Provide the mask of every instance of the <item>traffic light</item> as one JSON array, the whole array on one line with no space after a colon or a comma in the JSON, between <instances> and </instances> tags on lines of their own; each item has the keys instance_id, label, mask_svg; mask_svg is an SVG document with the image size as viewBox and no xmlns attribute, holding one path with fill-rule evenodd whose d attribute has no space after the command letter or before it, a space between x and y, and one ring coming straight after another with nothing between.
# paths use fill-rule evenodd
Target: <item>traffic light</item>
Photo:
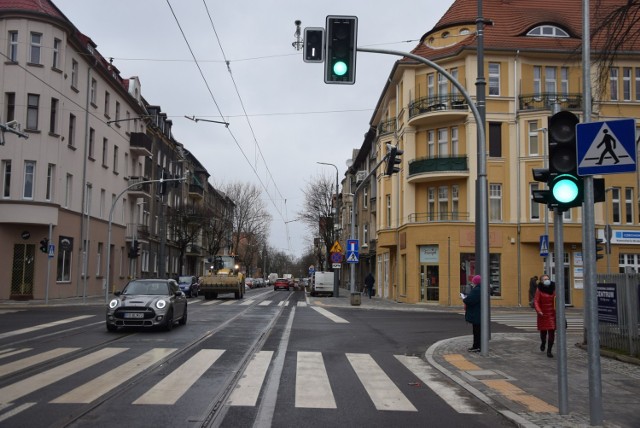
<instances>
[{"instance_id":1,"label":"traffic light","mask_svg":"<svg viewBox=\"0 0 640 428\"><path fill-rule=\"evenodd\" d=\"M139 255L140 250L139 245L139 241L135 240L134 240L131 245L129 252L129 258L137 258Z\"/></svg>"},{"instance_id":2,"label":"traffic light","mask_svg":"<svg viewBox=\"0 0 640 428\"><path fill-rule=\"evenodd\" d=\"M548 205L551 201L551 192L547 189L536 189L532 191L532 197L533 201L542 204ZM532 171L534 180L543 183L548 184L549 180L549 169L535 168Z\"/></svg>"},{"instance_id":3,"label":"traffic light","mask_svg":"<svg viewBox=\"0 0 640 428\"><path fill-rule=\"evenodd\" d=\"M601 259L604 257L603 254L598 254L604 250L604 247L598 244L601 244L605 241L602 239L596 238L595 241L595 247L596 261Z\"/></svg>"},{"instance_id":4,"label":"traffic light","mask_svg":"<svg viewBox=\"0 0 640 428\"><path fill-rule=\"evenodd\" d=\"M325 47L324 40L324 28L316 27L308 27L304 29L303 62L316 63L320 63L324 61L324 51Z\"/></svg>"},{"instance_id":5,"label":"traffic light","mask_svg":"<svg viewBox=\"0 0 640 428\"><path fill-rule=\"evenodd\" d=\"M584 188L583 178L577 175L576 134L576 126L579 122L579 118L574 114L568 111L561 111L548 118L548 147L549 169L550 207L557 207L562 211L582 205Z\"/></svg>"},{"instance_id":6,"label":"traffic light","mask_svg":"<svg viewBox=\"0 0 640 428\"><path fill-rule=\"evenodd\" d=\"M324 81L328 84L355 84L357 39L357 17L353 16L326 16L326 49L325 74Z\"/></svg>"},{"instance_id":7,"label":"traffic light","mask_svg":"<svg viewBox=\"0 0 640 428\"><path fill-rule=\"evenodd\" d=\"M48 249L49 239L45 237L40 242L40 248L39 246L40 251L44 253L48 253Z\"/></svg>"},{"instance_id":8,"label":"traffic light","mask_svg":"<svg viewBox=\"0 0 640 428\"><path fill-rule=\"evenodd\" d=\"M401 164L402 160L398 157L403 154L403 151L392 145L387 143L388 156L386 168L385 175L391 175L395 173L399 172L400 168L397 165Z\"/></svg>"}]
</instances>

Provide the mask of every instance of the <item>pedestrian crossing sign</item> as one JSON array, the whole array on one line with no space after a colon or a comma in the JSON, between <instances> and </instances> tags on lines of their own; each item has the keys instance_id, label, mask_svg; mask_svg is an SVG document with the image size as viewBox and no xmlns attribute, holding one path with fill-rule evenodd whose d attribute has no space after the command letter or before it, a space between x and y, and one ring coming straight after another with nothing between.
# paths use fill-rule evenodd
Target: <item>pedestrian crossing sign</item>
<instances>
[{"instance_id":1,"label":"pedestrian crossing sign","mask_svg":"<svg viewBox=\"0 0 640 428\"><path fill-rule=\"evenodd\" d=\"M576 124L577 161L578 159L577 172L579 176L636 172L636 157L635 140L636 128L635 119L623 119L617 120Z\"/></svg>"}]
</instances>

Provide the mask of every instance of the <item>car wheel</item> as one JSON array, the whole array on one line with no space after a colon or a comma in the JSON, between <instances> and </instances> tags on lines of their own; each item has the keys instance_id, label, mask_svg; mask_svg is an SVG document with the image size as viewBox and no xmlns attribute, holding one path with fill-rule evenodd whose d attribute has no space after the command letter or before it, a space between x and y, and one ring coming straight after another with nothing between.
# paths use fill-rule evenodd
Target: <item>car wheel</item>
<instances>
[{"instance_id":1,"label":"car wheel","mask_svg":"<svg viewBox=\"0 0 640 428\"><path fill-rule=\"evenodd\" d=\"M185 307L183 315L179 322L180 325L185 325L187 322L188 314L187 310L188 306L185 305Z\"/></svg>"},{"instance_id":2,"label":"car wheel","mask_svg":"<svg viewBox=\"0 0 640 428\"><path fill-rule=\"evenodd\" d=\"M173 327L174 323L173 314L173 309L170 309L165 317L165 325L164 327L166 331L171 331Z\"/></svg>"},{"instance_id":3,"label":"car wheel","mask_svg":"<svg viewBox=\"0 0 640 428\"><path fill-rule=\"evenodd\" d=\"M106 324L106 327L109 332L116 332L118 329L118 327L114 325L110 324Z\"/></svg>"}]
</instances>

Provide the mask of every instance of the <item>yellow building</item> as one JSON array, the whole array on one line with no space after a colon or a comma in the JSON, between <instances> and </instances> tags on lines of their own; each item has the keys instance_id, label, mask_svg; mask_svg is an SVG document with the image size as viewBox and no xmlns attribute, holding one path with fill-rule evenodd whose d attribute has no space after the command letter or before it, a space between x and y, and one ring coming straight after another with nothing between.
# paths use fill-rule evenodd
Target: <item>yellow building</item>
<instances>
[{"instance_id":1,"label":"yellow building","mask_svg":"<svg viewBox=\"0 0 640 428\"><path fill-rule=\"evenodd\" d=\"M357 178L387 155L387 144L397 145L403 152L400 172L388 177L380 170L363 195L357 194L357 236L376 260L370 263L376 274L377 293L384 298L410 303L424 302L448 306L462 305L459 293L475 274L477 146L477 124L463 96L440 72L422 63L407 58L397 61L382 92L370 124L376 131L372 139L368 133L347 174L351 189ZM582 118L583 90L581 47L581 0L560 2L544 1L528 2L484 1L484 73L486 84L486 131L489 233L489 278L494 306L527 306L530 277L543 274L545 260L540 255L540 236L544 234L547 208L532 201L531 191L544 185L533 180L532 169L545 167L547 118L556 110L568 110ZM477 64L476 1L457 0L429 33L425 34L412 52L437 63L462 84L472 98L476 99ZM606 202L595 204L596 235L602 237L606 222L612 225L611 253L597 262L597 273L617 272L627 266L640 267L640 238L637 173L605 175ZM594 60L591 69L593 94L591 122L636 117L640 111L640 90L639 41L632 42L605 67L596 62L596 53L608 39L602 35L592 41ZM564 214L564 259L558 263L551 259L552 277L560 263L565 273L566 304L583 307L582 208L572 208ZM591 12L595 24L621 1L606 0ZM550 258L554 250L553 214L549 213ZM348 193L354 190L345 189L344 202L348 205ZM360 266L358 276L367 273Z\"/></svg>"}]
</instances>

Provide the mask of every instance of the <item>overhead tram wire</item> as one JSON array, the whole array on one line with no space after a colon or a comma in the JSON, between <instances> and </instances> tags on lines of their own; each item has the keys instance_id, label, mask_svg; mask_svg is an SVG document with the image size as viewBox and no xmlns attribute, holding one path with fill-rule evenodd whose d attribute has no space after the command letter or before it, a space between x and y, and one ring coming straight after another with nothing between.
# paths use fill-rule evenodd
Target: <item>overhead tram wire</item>
<instances>
[{"instance_id":1,"label":"overhead tram wire","mask_svg":"<svg viewBox=\"0 0 640 428\"><path fill-rule=\"evenodd\" d=\"M221 118L224 117L207 80L198 61L178 19L170 3L170 0L166 0L172 14L189 50L203 80ZM266 192L279 215L284 221L284 217L280 209L275 202L264 183L259 176L255 168L248 159L247 155L242 148L237 138L233 133L229 126L225 126L236 145L249 165L254 174L263 188Z\"/></svg>"}]
</instances>

